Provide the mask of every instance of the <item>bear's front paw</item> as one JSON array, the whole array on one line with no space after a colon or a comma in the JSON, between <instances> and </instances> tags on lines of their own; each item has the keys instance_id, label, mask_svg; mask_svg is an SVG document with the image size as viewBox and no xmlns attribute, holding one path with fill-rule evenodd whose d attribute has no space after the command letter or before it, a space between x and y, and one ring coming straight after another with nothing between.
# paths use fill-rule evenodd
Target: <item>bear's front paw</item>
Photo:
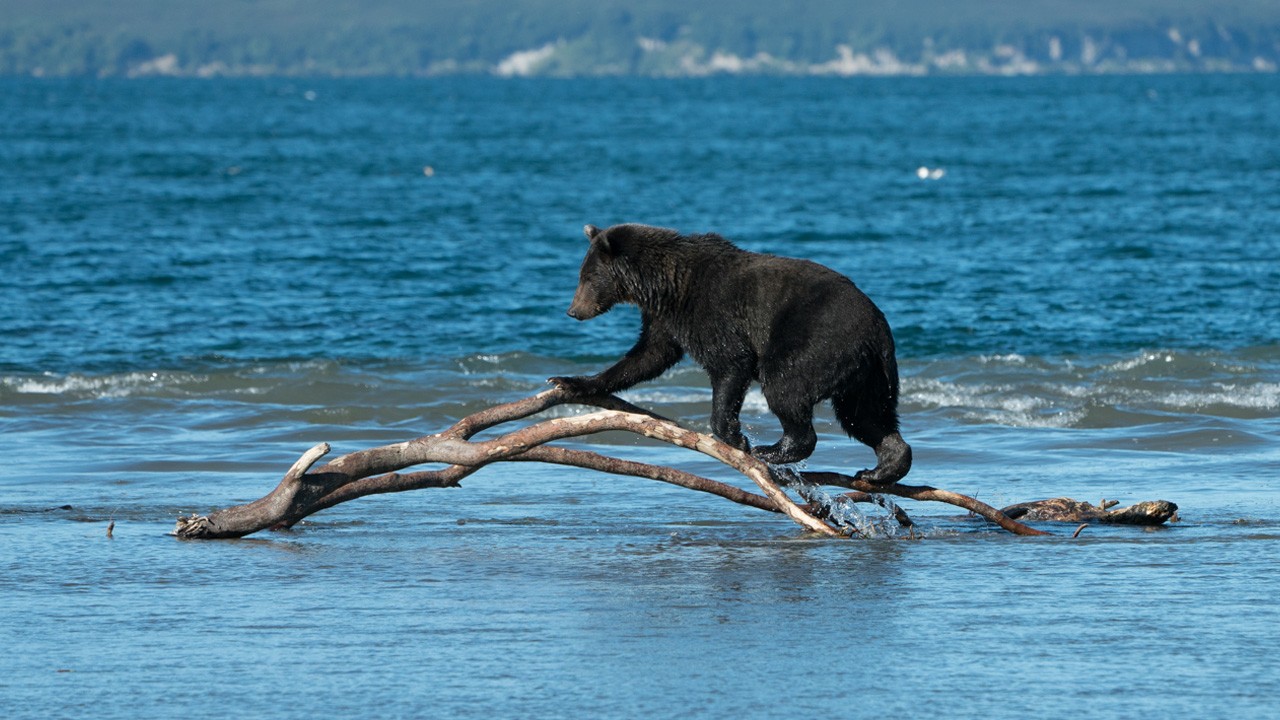
<instances>
[{"instance_id":1,"label":"bear's front paw","mask_svg":"<svg viewBox=\"0 0 1280 720\"><path fill-rule=\"evenodd\" d=\"M600 389L592 378L580 376L574 377L568 377L556 376L548 379L548 382L553 384L572 396L581 397L600 394Z\"/></svg>"}]
</instances>

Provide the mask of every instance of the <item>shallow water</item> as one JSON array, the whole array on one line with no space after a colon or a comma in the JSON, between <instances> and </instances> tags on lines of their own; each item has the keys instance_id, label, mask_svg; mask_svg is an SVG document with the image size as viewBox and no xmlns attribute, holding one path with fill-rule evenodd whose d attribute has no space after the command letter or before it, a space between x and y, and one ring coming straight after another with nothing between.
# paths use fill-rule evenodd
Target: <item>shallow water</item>
<instances>
[{"instance_id":1,"label":"shallow water","mask_svg":"<svg viewBox=\"0 0 1280 720\"><path fill-rule=\"evenodd\" d=\"M1280 693L1276 664L1280 477L1280 200L1280 88L1272 77L633 81L0 81L0 271L0 646L0 702L6 717L147 717L212 710L252 716L793 716L797 713L1018 717L1271 716ZM438 431L468 412L537 392L547 376L598 370L630 346L638 320L629 309L580 325L565 316L583 246L580 226L632 220L724 233L748 248L816 259L852 276L885 311L898 336L904 433L916 452L911 480L972 494L994 505L1055 496L1176 501L1182 521L1157 529L1042 524L1052 538L1013 538L950 508L904 503L924 537L910 540L873 507L860 509L875 538L842 543L806 538L784 519L653 482L531 465L486 468L456 488L368 498L321 513L294 530L227 542L179 542L167 536L176 517L260 497L307 447L326 440L340 453ZM686 364L626 397L705 431L711 398L703 373ZM707 460L614 433L588 442L592 448L744 483ZM812 468L858 469L873 460L821 411ZM757 390L744 407L748 433L769 442L778 430Z\"/></svg>"}]
</instances>

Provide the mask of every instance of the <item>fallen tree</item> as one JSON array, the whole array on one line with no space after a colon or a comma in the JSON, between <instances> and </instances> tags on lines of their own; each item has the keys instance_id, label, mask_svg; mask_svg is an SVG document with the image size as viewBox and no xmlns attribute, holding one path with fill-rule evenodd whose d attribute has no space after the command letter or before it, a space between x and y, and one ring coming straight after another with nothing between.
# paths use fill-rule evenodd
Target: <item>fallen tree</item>
<instances>
[{"instance_id":1,"label":"fallen tree","mask_svg":"<svg viewBox=\"0 0 1280 720\"><path fill-rule=\"evenodd\" d=\"M878 502L889 509L901 525L912 525L905 512L883 499L885 495L953 504L1019 535L1048 535L1010 518L999 510L968 496L927 486L892 485L884 488L842 473L781 471L707 434L698 433L613 396L568 399L561 388L553 388L521 400L487 408L463 418L443 432L402 442L349 453L316 468L316 463L331 451L327 442L312 447L296 461L273 491L258 500L200 515L180 517L172 533L179 538L202 539L237 538L268 529L287 529L316 512L368 495L457 486L462 479L491 463L505 461L552 463L652 479L711 494L766 511L782 513L811 533L835 538L856 534L856 529L832 519L832 507L816 501L798 505L781 488L779 482L793 484L802 495L815 485L832 485L853 491L839 497L856 502ZM703 453L740 472L762 490L761 494L669 467L621 459L585 450L547 444L606 431L626 431ZM566 402L598 408L592 413L544 419L487 440L473 439L480 433L503 424L525 419ZM444 465L438 469L405 470L423 465Z\"/></svg>"}]
</instances>

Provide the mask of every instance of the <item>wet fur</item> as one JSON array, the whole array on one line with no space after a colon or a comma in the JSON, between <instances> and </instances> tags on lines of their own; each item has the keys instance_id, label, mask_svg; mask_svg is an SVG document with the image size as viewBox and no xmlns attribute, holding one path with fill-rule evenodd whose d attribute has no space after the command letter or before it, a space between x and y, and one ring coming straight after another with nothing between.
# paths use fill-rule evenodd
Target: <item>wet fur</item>
<instances>
[{"instance_id":1,"label":"wet fur","mask_svg":"<svg viewBox=\"0 0 1280 720\"><path fill-rule=\"evenodd\" d=\"M616 364L596 375L552 378L553 382L579 395L610 394L658 376L688 353L710 375L713 391L712 429L717 438L746 451L750 446L740 430L739 414L750 383L759 382L769 407L783 425L780 442L752 450L757 457L774 464L797 462L811 455L817 440L812 423L814 405L829 398L845 432L877 451L877 467L859 474L875 484L892 484L909 471L912 451L899 434L897 408L899 385L893 338L883 314L847 277L814 262L743 251L718 235L683 235L672 230L640 225L620 225L603 230L588 225L585 230L591 243L580 272L580 282L568 314L582 321L600 315L618 303L634 303L641 309L642 327L638 342Z\"/></svg>"}]
</instances>

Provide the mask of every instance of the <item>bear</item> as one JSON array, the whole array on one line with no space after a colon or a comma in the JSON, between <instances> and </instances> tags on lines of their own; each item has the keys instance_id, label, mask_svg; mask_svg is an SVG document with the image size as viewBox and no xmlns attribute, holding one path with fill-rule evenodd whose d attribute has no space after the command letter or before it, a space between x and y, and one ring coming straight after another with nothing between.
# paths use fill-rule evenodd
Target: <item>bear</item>
<instances>
[{"instance_id":1,"label":"bear","mask_svg":"<svg viewBox=\"0 0 1280 720\"><path fill-rule=\"evenodd\" d=\"M846 276L814 262L746 251L717 234L689 234L641 224L622 224L603 229L588 224L584 229L589 243L568 315L580 322L601 315L620 302L639 306L642 320L638 341L619 361L596 375L549 378L572 398L611 394L657 377L688 355L708 373L712 387L711 432L722 441L773 465L796 463L810 456L817 444L812 415L817 404L829 398L842 429L874 450L878 463L855 477L883 487L902 479L911 468L912 450L900 435L898 414L899 382L894 339L882 311ZM784 435L774 444L753 448L741 432L739 415L751 382L759 382L770 411L779 419Z\"/></svg>"}]
</instances>

